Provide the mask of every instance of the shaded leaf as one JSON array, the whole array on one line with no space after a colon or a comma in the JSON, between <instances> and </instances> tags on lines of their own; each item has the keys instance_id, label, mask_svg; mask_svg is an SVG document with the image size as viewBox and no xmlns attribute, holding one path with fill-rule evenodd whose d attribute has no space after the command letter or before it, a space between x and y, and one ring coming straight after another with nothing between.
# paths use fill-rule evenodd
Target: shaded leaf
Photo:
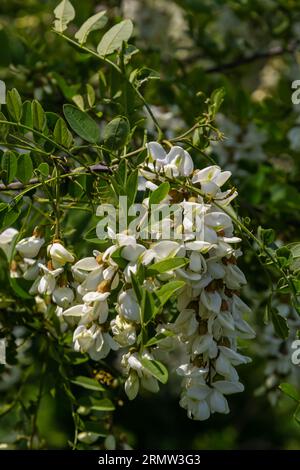
<instances>
[{"instance_id":1,"label":"shaded leaf","mask_svg":"<svg viewBox=\"0 0 300 470\"><path fill-rule=\"evenodd\" d=\"M83 376L78 376L72 380L70 381L74 384L86 389L99 391L103 391L106 389L95 379Z\"/></svg>"},{"instance_id":2,"label":"shaded leaf","mask_svg":"<svg viewBox=\"0 0 300 470\"><path fill-rule=\"evenodd\" d=\"M103 139L106 145L107 146L112 149L119 149L125 145L130 131L130 127L127 118L123 117L117 117L110 122L106 125L104 130Z\"/></svg>"},{"instance_id":3,"label":"shaded leaf","mask_svg":"<svg viewBox=\"0 0 300 470\"><path fill-rule=\"evenodd\" d=\"M68 123L75 133L79 135L83 139L91 143L96 143L99 139L99 129L97 124L88 114L72 105L66 104L63 108L64 114L66 119Z\"/></svg>"}]
</instances>

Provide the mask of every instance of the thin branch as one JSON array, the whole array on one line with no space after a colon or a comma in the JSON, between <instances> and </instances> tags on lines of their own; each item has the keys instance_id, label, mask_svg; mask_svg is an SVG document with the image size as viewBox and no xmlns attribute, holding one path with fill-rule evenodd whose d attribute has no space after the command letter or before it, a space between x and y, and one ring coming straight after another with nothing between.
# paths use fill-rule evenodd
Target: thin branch
<instances>
[{"instance_id":1,"label":"thin branch","mask_svg":"<svg viewBox=\"0 0 300 470\"><path fill-rule=\"evenodd\" d=\"M41 181L37 178L32 178L26 184L22 183L19 181L13 182L7 185L1 184L0 185L0 191L15 191L27 188L34 186L40 182ZM111 173L111 169L108 167L104 165L100 164L95 164L93 165L87 167L87 168L91 173L100 173L102 172L107 173ZM80 168L76 168L72 170L71 169L71 174L80 174Z\"/></svg>"},{"instance_id":2,"label":"thin branch","mask_svg":"<svg viewBox=\"0 0 300 470\"><path fill-rule=\"evenodd\" d=\"M285 47L281 46L273 47L266 51L257 52L247 57L242 56L230 62L225 63L206 68L204 72L208 74L213 73L217 73L232 69L244 65L252 63L259 60L266 59L279 56L286 54L293 54L299 45L299 41L294 41ZM200 58L202 58L202 53L187 58L184 62L186 64L191 64Z\"/></svg>"}]
</instances>

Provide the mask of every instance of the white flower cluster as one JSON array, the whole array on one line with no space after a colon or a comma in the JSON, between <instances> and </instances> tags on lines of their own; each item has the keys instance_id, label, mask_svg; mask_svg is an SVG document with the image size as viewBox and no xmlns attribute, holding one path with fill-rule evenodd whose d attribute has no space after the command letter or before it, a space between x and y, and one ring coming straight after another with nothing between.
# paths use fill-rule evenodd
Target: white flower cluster
<instances>
[{"instance_id":1,"label":"white flower cluster","mask_svg":"<svg viewBox=\"0 0 300 470\"><path fill-rule=\"evenodd\" d=\"M159 387L154 365L167 342L169 348L184 347L185 359L176 370L183 378L181 404L187 411L189 417L200 420L207 419L213 412L226 413L230 410L225 395L241 392L243 388L235 367L248 362L249 358L237 352L239 338L252 338L255 334L243 317L249 314L249 309L239 297L239 288L247 282L237 263L237 259L242 253L235 245L241 240L235 236L232 221L228 213L232 199L237 195L236 191L220 189L230 176L230 172L222 171L217 165L194 171L193 160L187 151L178 146L172 147L168 153L157 142L149 142L147 162L140 169L139 189L152 191L157 189L161 183L168 181L171 189L160 203L164 204L176 201L186 214L197 213L202 221L200 239L195 220L188 216L183 219L182 226L176 229L184 235L179 239L162 239L161 226L158 227L153 240L139 241L134 233L116 233L110 245L103 253L94 251L92 256L76 261L74 255L57 240L45 247L45 241L37 229L31 237L20 240L16 245L15 270L33 283L30 291L40 303L56 305L57 315L73 329L73 344L76 351L89 354L94 361L105 358L111 351L121 350L121 364L126 375L125 390L130 399L136 398L140 387L156 393ZM154 264L177 257L187 260L185 265L154 274L144 276L138 287L142 291L148 291L151 295L171 281L180 281L181 290L177 294L177 315L175 320L166 308L151 322L157 333L166 333L166 340L148 347L144 346L141 335L148 325L143 324L142 308L133 279L143 265L143 273ZM0 236L0 245L7 253L12 254L11 245L18 233L9 229ZM151 213L151 205L148 197L143 200L143 204Z\"/></svg>"}]
</instances>

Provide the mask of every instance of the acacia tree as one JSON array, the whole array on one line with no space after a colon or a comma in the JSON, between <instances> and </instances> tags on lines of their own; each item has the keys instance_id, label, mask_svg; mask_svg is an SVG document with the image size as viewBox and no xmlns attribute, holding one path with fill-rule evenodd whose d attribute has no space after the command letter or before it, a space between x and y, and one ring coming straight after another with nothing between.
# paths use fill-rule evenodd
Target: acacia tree
<instances>
[{"instance_id":1,"label":"acacia tree","mask_svg":"<svg viewBox=\"0 0 300 470\"><path fill-rule=\"evenodd\" d=\"M189 418L204 421L215 413L229 413L227 396L244 390L235 367L252 360L238 351L241 343L256 336L250 309L240 296L240 289L247 281L238 264L243 255L239 245L243 239L249 246L257 266L268 278L269 294L264 300L265 317L280 338L288 338L290 325L294 328L294 311L299 313L298 244L277 246L274 230L255 226L249 219L240 217L236 189L230 181L231 172L221 170L208 150L209 145L222 145L223 133L219 130L217 114L223 102L224 90L220 87L207 96L202 95L202 111L189 118L191 125L179 133L168 133L143 95L144 85L159 77L155 71L147 67L135 67L135 57L140 51L130 43L134 25L128 18L108 27L106 11L100 11L85 21L76 32L65 33L76 14L70 1L64 0L54 10L55 19L53 32L77 51L82 57L97 61L101 66L99 87L88 81L82 94L56 77L70 99L59 112L47 111L37 99L23 101L21 92L11 88L6 94L5 83L1 82L1 201L0 206L2 262L1 279L1 335L5 340L7 364L18 364L19 378L14 396L9 387L1 415L16 414L18 427L23 422L14 444L20 447L39 448L47 445L40 436L37 422L40 403L45 393L67 400L74 427L74 436L70 447L81 449L96 446L127 448L126 436L119 431L114 419L114 411L145 391L156 392L176 373L182 382L178 397ZM108 219L96 207L104 208L117 208L117 217L107 239L99 239L99 226L106 227ZM284 318L276 308L282 295L288 296L291 315ZM281 388L299 404L299 395L292 385L285 383ZM120 206L123 196L127 204L141 211L138 218ZM28 394L28 380L38 384L36 394ZM95 49L89 41L94 33L102 38ZM176 214L159 216L171 204Z\"/></svg>"}]
</instances>

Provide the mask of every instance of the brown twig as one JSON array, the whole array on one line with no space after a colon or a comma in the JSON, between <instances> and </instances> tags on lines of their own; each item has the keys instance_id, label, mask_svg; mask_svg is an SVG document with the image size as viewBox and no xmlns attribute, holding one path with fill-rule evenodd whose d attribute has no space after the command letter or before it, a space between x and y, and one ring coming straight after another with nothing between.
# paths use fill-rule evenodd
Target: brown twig
<instances>
[{"instance_id":1,"label":"brown twig","mask_svg":"<svg viewBox=\"0 0 300 470\"><path fill-rule=\"evenodd\" d=\"M294 53L296 49L299 45L299 41L294 41L285 47L281 46L274 47L266 51L257 52L247 57L243 56L238 58L233 61L222 64L216 65L208 68L203 71L206 73L217 73L232 69L244 65L249 64L258 60L267 59L285 54L289 54ZM203 57L201 52L201 56L198 54L187 58L184 62L186 64L191 64L195 61L202 57Z\"/></svg>"},{"instance_id":2,"label":"brown twig","mask_svg":"<svg viewBox=\"0 0 300 470\"><path fill-rule=\"evenodd\" d=\"M19 181L16 181L11 183L7 185L3 184L0 184L0 191L15 191L23 189L34 185L40 182L38 178L32 178L25 184ZM89 169L91 173L96 173L101 172L110 173L111 169L108 167L104 165L98 163L90 166L87 168ZM78 173L78 168L73 169L75 170L71 170L71 173Z\"/></svg>"}]
</instances>

